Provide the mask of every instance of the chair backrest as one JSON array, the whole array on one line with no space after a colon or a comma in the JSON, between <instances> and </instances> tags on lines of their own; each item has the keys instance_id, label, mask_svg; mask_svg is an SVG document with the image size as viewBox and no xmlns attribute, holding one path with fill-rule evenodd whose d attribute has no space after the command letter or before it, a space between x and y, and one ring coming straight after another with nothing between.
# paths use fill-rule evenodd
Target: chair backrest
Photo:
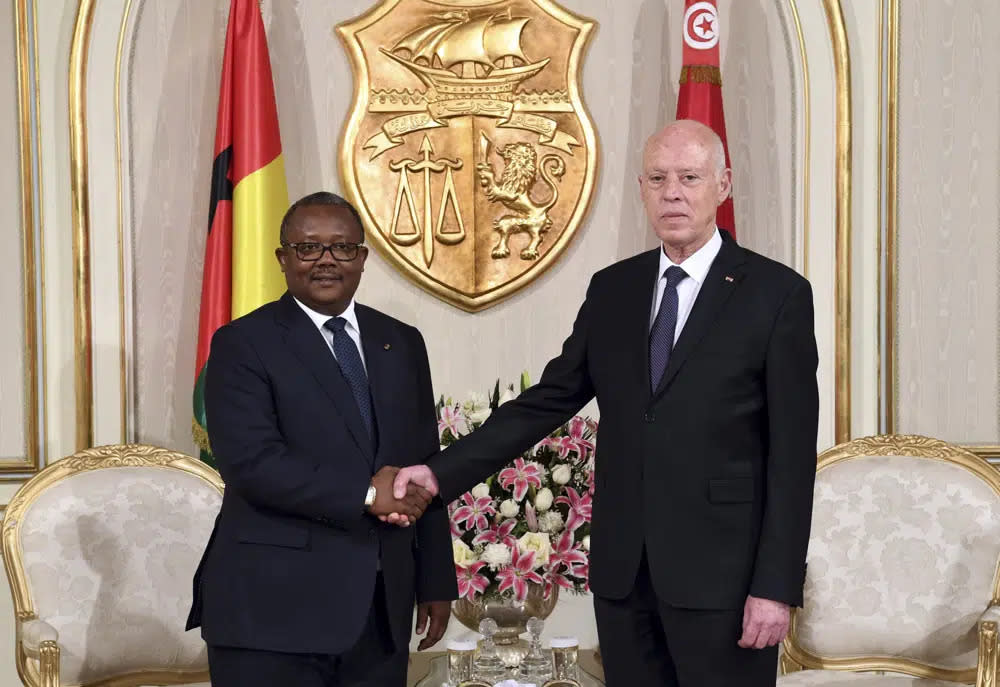
<instances>
[{"instance_id":1,"label":"chair backrest","mask_svg":"<svg viewBox=\"0 0 1000 687\"><path fill-rule=\"evenodd\" d=\"M963 449L927 437L891 435L859 439L830 449L819 457L803 608L797 612L784 650L793 661L808 668L839 668L859 670L889 670L938 679L974 682L977 662L977 620L998 595L1000 548L1000 475L991 464Z\"/></svg>"},{"instance_id":2,"label":"chair backrest","mask_svg":"<svg viewBox=\"0 0 1000 687\"><path fill-rule=\"evenodd\" d=\"M199 633L183 631L192 595L192 577L221 504L223 484L217 472L193 458L152 446L118 445L85 450L54 463L23 485L6 509L2 528L5 563L19 622L40 617L59 632L61 678L64 684L88 684L120 675L155 676L160 684L207 680L207 649Z\"/></svg>"}]
</instances>

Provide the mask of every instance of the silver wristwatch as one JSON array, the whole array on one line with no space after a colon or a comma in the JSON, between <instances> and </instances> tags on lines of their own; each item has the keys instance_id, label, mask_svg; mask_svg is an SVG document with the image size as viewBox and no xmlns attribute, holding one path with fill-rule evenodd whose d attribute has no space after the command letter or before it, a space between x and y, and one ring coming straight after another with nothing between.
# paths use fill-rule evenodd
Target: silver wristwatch
<instances>
[{"instance_id":1,"label":"silver wristwatch","mask_svg":"<svg viewBox=\"0 0 1000 687\"><path fill-rule=\"evenodd\" d=\"M365 508L371 508L375 502L376 496L376 488L374 485L370 485L368 488L365 499Z\"/></svg>"}]
</instances>

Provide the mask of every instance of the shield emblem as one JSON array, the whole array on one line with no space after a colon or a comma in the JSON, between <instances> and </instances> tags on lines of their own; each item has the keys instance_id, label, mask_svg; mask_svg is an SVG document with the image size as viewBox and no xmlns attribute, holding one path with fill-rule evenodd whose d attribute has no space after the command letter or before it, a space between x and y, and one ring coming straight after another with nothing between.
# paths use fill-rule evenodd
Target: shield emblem
<instances>
[{"instance_id":1,"label":"shield emblem","mask_svg":"<svg viewBox=\"0 0 1000 687\"><path fill-rule=\"evenodd\" d=\"M341 140L340 169L345 193L359 209L372 242L406 276L437 297L467 311L477 311L497 303L533 281L557 260L573 237L587 211L593 190L598 153L593 125L581 99L579 85L584 49L596 25L548 0L384 0L366 14L336 28L351 58L356 83L353 109Z\"/></svg>"}]
</instances>

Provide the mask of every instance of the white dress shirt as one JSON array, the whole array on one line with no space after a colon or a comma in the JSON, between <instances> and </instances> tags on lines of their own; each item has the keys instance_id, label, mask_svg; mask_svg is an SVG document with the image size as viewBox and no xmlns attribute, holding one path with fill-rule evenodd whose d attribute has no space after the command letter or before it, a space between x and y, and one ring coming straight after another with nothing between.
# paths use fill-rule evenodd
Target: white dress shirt
<instances>
[{"instance_id":1,"label":"white dress shirt","mask_svg":"<svg viewBox=\"0 0 1000 687\"><path fill-rule=\"evenodd\" d=\"M357 347L364 367L367 373L367 366L363 349L361 335L355 311L355 302L353 297L347 307L339 316L346 320L345 330ZM296 298L295 302L309 317L320 332L332 354L336 357L333 346L334 333L324 326L333 317L318 312L310 308Z\"/></svg>"},{"instance_id":2,"label":"white dress shirt","mask_svg":"<svg viewBox=\"0 0 1000 687\"><path fill-rule=\"evenodd\" d=\"M674 338L675 345L680 335L707 274L721 248L723 240L717 227L707 243L677 266L681 267L687 275L676 287L678 298L678 310ZM668 267L676 265L668 258L661 245L658 276L655 287L655 295L649 321L650 328L658 312L666 285L664 274Z\"/></svg>"}]
</instances>

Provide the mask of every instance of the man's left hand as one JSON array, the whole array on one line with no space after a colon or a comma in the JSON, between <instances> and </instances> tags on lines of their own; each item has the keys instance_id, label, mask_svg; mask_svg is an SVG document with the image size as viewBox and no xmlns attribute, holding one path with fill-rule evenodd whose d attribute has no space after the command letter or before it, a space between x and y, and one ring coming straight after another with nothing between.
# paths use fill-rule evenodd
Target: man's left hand
<instances>
[{"instance_id":1,"label":"man's left hand","mask_svg":"<svg viewBox=\"0 0 1000 687\"><path fill-rule=\"evenodd\" d=\"M435 645L443 636L446 631L451 612L451 601L430 601L418 603L416 627L416 634L423 634L426 628L427 634L419 643L418 650L422 651Z\"/></svg>"},{"instance_id":2,"label":"man's left hand","mask_svg":"<svg viewBox=\"0 0 1000 687\"><path fill-rule=\"evenodd\" d=\"M748 596L744 607L743 626L743 633L738 642L739 647L758 649L776 645L784 639L789 629L790 617L790 608L788 604L771 600Z\"/></svg>"}]
</instances>

